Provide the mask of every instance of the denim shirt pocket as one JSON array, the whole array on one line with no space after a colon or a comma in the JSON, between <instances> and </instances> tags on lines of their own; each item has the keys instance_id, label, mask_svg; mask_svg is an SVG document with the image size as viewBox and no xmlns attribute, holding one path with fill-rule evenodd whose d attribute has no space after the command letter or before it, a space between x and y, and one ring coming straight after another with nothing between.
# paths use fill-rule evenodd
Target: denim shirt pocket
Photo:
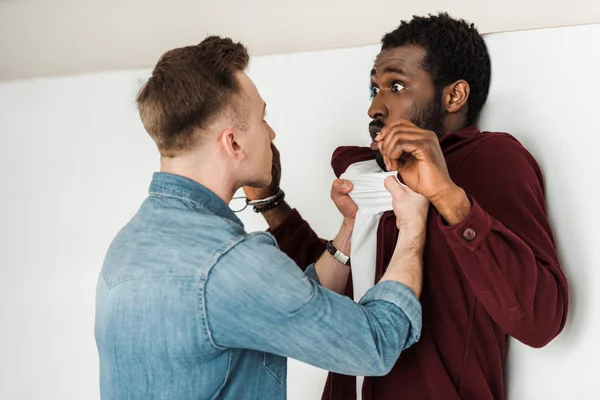
<instances>
[{"instance_id":1,"label":"denim shirt pocket","mask_svg":"<svg viewBox=\"0 0 600 400\"><path fill-rule=\"evenodd\" d=\"M283 357L268 353L264 353L263 364L266 370L272 375L281 383L285 383L287 374L287 359Z\"/></svg>"}]
</instances>

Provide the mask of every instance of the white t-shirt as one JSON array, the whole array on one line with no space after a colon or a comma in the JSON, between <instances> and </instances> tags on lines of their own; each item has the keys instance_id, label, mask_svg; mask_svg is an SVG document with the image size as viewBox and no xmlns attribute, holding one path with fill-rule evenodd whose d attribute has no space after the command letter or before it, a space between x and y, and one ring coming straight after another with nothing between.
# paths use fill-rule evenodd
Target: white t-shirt
<instances>
[{"instance_id":1,"label":"white t-shirt","mask_svg":"<svg viewBox=\"0 0 600 400\"><path fill-rule=\"evenodd\" d=\"M380 219L383 213L392 209L392 197L384 185L384 180L390 176L396 176L397 171L383 172L374 159L352 164L347 169L339 178L352 181L354 187L349 195L354 200L358 207L354 228L351 239L351 251L352 279L354 291L354 300L359 301L370 288L374 286L376 261L377 241L377 231ZM361 400L364 377L357 376L357 399Z\"/></svg>"}]
</instances>

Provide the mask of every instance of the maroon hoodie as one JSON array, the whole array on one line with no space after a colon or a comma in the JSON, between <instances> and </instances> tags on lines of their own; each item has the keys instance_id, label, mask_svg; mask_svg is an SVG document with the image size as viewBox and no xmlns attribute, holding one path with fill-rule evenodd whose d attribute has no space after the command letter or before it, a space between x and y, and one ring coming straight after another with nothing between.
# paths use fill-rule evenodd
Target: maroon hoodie
<instances>
[{"instance_id":1,"label":"maroon hoodie","mask_svg":"<svg viewBox=\"0 0 600 400\"><path fill-rule=\"evenodd\" d=\"M423 327L420 341L402 353L392 371L384 377L366 377L363 387L363 400L421 399L436 400L504 400L503 364L505 359L507 337L511 336L532 347L542 347L559 334L565 323L568 307L568 289L566 280L560 268L552 233L546 213L542 174L535 160L516 139L505 133L480 132L473 126L445 136L440 141L451 177L455 183L467 192L473 207L464 221L449 227L432 206L428 217L427 238L424 253L424 281L421 299L423 314ZM287 220L272 232L284 252L303 268L316 261L326 246L295 209ZM393 253L398 233L392 211L381 216L377 234L376 282L381 278ZM323 394L323 400L356 400L356 377L330 373ZM375 158L371 149L359 147L340 147L333 154L332 165L336 175L340 176L350 164ZM348 280L346 295L352 297L352 279Z\"/></svg>"}]
</instances>

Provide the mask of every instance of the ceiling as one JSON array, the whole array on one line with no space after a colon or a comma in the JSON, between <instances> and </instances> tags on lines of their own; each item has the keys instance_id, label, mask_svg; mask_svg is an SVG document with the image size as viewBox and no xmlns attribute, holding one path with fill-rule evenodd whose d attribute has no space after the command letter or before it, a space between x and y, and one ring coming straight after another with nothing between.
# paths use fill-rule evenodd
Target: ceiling
<instances>
[{"instance_id":1,"label":"ceiling","mask_svg":"<svg viewBox=\"0 0 600 400\"><path fill-rule=\"evenodd\" d=\"M600 22L600 0L423 0L410 2L399 0L300 0L177 0L163 1L141 0L0 0L0 80L5 80L151 67L162 53L171 48L200 42L207 34L219 34L243 41L249 48L252 55L273 54L377 44L382 34L398 25L399 21L415 15L443 10L475 22L483 33L595 23Z\"/></svg>"}]
</instances>

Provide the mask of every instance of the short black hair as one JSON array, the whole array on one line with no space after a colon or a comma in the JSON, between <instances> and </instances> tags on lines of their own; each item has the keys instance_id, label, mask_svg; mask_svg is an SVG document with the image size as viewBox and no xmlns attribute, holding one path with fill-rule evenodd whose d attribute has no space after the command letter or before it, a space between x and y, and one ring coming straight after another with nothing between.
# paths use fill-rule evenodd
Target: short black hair
<instances>
[{"instance_id":1,"label":"short black hair","mask_svg":"<svg viewBox=\"0 0 600 400\"><path fill-rule=\"evenodd\" d=\"M468 101L468 107L467 125L475 122L488 96L491 76L491 63L486 44L474 24L461 19L453 19L446 11L435 15L431 14L426 17L415 16L409 21L402 21L399 27L382 38L382 50L391 49L407 45L417 45L427 52L422 64L423 69L430 74L437 93L441 93L444 87L460 79L467 81L470 87L470 93Z\"/></svg>"}]
</instances>

